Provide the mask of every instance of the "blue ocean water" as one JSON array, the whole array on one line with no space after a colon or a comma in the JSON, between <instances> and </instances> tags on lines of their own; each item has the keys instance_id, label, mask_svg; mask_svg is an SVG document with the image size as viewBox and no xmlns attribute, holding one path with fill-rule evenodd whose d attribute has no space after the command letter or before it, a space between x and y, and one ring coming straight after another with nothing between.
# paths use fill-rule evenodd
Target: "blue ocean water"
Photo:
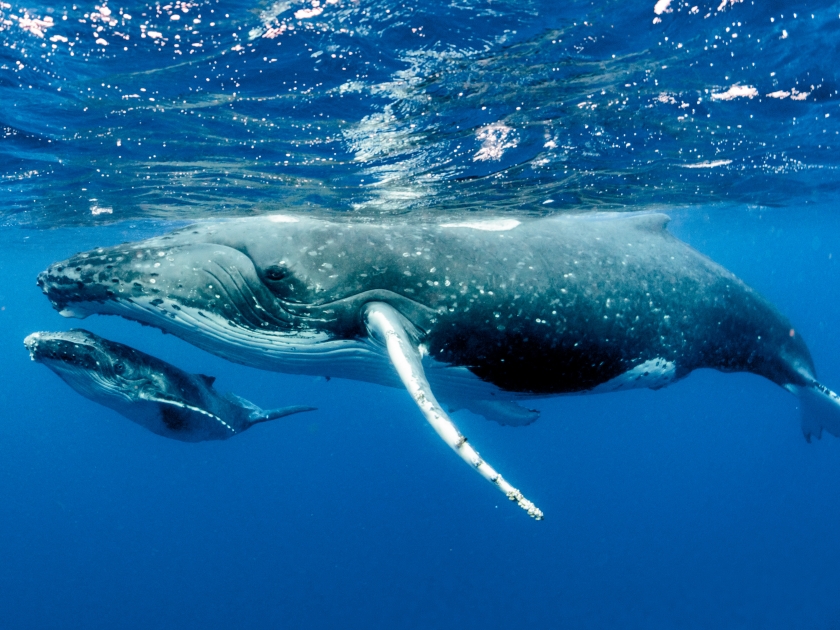
<instances>
[{"instance_id":1,"label":"blue ocean water","mask_svg":"<svg viewBox=\"0 0 840 630\"><path fill-rule=\"evenodd\" d=\"M830 436L808 445L801 435L796 398L757 376L700 371L667 389L541 400L542 419L529 427L502 427L462 411L455 419L484 455L546 512L545 522L533 522L465 467L435 436L403 392L363 383L263 372L232 364L149 328L115 318L93 317L81 325L193 371L218 376L217 385L266 407L315 403L320 411L267 423L227 442L188 444L162 439L75 393L44 367L30 361L21 341L30 332L80 326L59 316L34 284L38 271L77 251L158 234L186 221L288 210L375 218L409 213L430 219L476 213L544 215L563 212L667 210L672 232L741 277L781 309L808 342L822 381L840 388L840 269L838 54L840 2L567 2L460 0L417 3L360 0L52 4L0 2L0 323L2 421L0 434L0 628L246 628L250 627L633 628L840 628L840 491L840 441Z\"/></svg>"}]
</instances>

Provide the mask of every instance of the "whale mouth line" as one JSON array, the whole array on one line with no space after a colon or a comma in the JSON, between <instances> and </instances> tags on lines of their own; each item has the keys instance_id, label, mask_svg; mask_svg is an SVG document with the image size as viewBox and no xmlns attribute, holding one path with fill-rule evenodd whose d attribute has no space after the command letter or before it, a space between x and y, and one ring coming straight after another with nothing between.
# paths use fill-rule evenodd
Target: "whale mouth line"
<instances>
[{"instance_id":1,"label":"whale mouth line","mask_svg":"<svg viewBox=\"0 0 840 630\"><path fill-rule=\"evenodd\" d=\"M287 328L282 331L261 328L254 326L245 326L222 315L184 304L176 311L165 311L151 304L150 300L134 298L128 299L118 298L107 301L108 309L99 309L98 314L108 315L127 316L144 324L152 326L168 332L173 332L167 323L174 324L185 329L215 336L232 342L238 339L242 345L266 346L280 352L290 349L305 353L307 349L314 350L313 346L346 343L335 341L329 334L319 331L294 330Z\"/></svg>"}]
</instances>

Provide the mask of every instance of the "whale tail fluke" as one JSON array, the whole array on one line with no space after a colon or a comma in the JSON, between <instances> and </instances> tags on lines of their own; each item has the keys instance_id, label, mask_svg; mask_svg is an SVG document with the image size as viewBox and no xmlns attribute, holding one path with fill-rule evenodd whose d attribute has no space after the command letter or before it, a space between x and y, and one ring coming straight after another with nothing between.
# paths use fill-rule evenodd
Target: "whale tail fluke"
<instances>
[{"instance_id":1,"label":"whale tail fluke","mask_svg":"<svg viewBox=\"0 0 840 630\"><path fill-rule=\"evenodd\" d=\"M824 429L836 437L840 437L840 396L836 393L819 383L815 381L808 385L796 388L801 402L800 403L802 424L802 432L809 443L813 435L819 440Z\"/></svg>"},{"instance_id":2,"label":"whale tail fluke","mask_svg":"<svg viewBox=\"0 0 840 630\"><path fill-rule=\"evenodd\" d=\"M308 406L292 406L266 410L262 409L250 401L231 392L223 394L229 401L245 410L248 422L252 425L257 423L264 422L294 414L317 410L317 408Z\"/></svg>"}]
</instances>

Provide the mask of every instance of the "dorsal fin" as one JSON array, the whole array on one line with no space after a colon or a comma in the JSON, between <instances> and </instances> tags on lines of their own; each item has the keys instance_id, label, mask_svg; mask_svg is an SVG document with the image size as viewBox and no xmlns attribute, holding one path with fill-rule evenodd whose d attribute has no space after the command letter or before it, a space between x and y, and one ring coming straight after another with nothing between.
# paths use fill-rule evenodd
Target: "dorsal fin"
<instances>
[{"instance_id":1,"label":"dorsal fin","mask_svg":"<svg viewBox=\"0 0 840 630\"><path fill-rule=\"evenodd\" d=\"M647 214L641 214L629 217L627 218L632 221L634 227L639 229L657 233L664 231L667 225L670 221L670 217L661 213L649 213Z\"/></svg>"},{"instance_id":2,"label":"dorsal fin","mask_svg":"<svg viewBox=\"0 0 840 630\"><path fill-rule=\"evenodd\" d=\"M222 397L234 404L252 413L256 412L258 413L263 411L257 405L246 399L231 392L225 392Z\"/></svg>"},{"instance_id":3,"label":"dorsal fin","mask_svg":"<svg viewBox=\"0 0 840 630\"><path fill-rule=\"evenodd\" d=\"M203 374L196 374L196 376L202 380L208 387L213 387L216 377Z\"/></svg>"}]
</instances>

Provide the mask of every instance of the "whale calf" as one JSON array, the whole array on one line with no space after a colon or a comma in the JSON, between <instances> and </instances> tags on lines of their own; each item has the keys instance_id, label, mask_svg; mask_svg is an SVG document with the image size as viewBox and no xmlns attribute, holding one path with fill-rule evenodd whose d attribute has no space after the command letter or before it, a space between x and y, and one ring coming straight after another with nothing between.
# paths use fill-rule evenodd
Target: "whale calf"
<instances>
[{"instance_id":1,"label":"whale calf","mask_svg":"<svg viewBox=\"0 0 840 630\"><path fill-rule=\"evenodd\" d=\"M603 214L536 218L474 218L434 223L392 219L369 223L280 215L201 223L150 239L81 253L42 271L37 282L62 315L115 314L160 328L227 359L269 370L356 379L406 388L435 430L457 453L537 519L543 513L484 461L456 428L447 412L462 407L508 424L527 424L537 416L518 402L548 395L613 391L631 387L661 388L700 368L757 373L801 397L805 437L819 436L823 429L840 436L840 398L817 381L810 353L794 327L776 308L732 274L668 233L664 214Z\"/></svg>"},{"instance_id":2,"label":"whale calf","mask_svg":"<svg viewBox=\"0 0 840 630\"><path fill-rule=\"evenodd\" d=\"M102 338L81 328L65 332L37 332L27 336L24 342L33 360L44 364L83 396L114 410L158 435L186 442L227 439L259 423L297 413L315 410L311 407L295 406L269 410L260 409L248 401L232 394L219 394L213 387L214 377L189 374L161 360L124 345Z\"/></svg>"}]
</instances>

